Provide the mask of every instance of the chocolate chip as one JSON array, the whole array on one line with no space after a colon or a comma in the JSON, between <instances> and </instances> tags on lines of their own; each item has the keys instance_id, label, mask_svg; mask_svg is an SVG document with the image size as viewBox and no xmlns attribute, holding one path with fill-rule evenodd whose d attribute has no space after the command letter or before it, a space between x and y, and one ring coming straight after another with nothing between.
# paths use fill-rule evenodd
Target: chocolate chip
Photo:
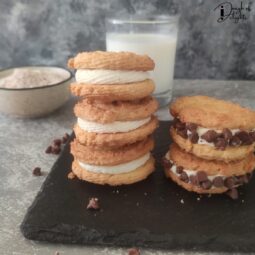
<instances>
[{"instance_id":1,"label":"chocolate chip","mask_svg":"<svg viewBox=\"0 0 255 255\"><path fill-rule=\"evenodd\" d=\"M179 179L180 177L180 181L181 180L184 182L188 183L189 182L189 178L186 172L183 171L180 175Z\"/></svg>"},{"instance_id":2,"label":"chocolate chip","mask_svg":"<svg viewBox=\"0 0 255 255\"><path fill-rule=\"evenodd\" d=\"M231 198L234 199L238 199L238 193L237 189L234 188L229 190L225 193Z\"/></svg>"},{"instance_id":3,"label":"chocolate chip","mask_svg":"<svg viewBox=\"0 0 255 255\"><path fill-rule=\"evenodd\" d=\"M198 142L199 138L199 137L197 133L198 132L193 132L188 136L190 140L193 144L196 144Z\"/></svg>"},{"instance_id":4,"label":"chocolate chip","mask_svg":"<svg viewBox=\"0 0 255 255\"><path fill-rule=\"evenodd\" d=\"M220 176L218 176L214 178L213 181L213 185L216 187L223 187L224 185L224 181L222 177Z\"/></svg>"},{"instance_id":5,"label":"chocolate chip","mask_svg":"<svg viewBox=\"0 0 255 255\"><path fill-rule=\"evenodd\" d=\"M61 139L57 139L53 140L54 147L55 146L60 146L62 142Z\"/></svg>"},{"instance_id":6,"label":"chocolate chip","mask_svg":"<svg viewBox=\"0 0 255 255\"><path fill-rule=\"evenodd\" d=\"M253 131L249 133L249 135L254 143L255 141L255 131Z\"/></svg>"},{"instance_id":7,"label":"chocolate chip","mask_svg":"<svg viewBox=\"0 0 255 255\"><path fill-rule=\"evenodd\" d=\"M237 136L241 141L243 145L249 145L253 143L253 141L249 134L245 131L241 131L235 134L235 136Z\"/></svg>"},{"instance_id":8,"label":"chocolate chip","mask_svg":"<svg viewBox=\"0 0 255 255\"><path fill-rule=\"evenodd\" d=\"M184 168L181 166L177 166L176 168L176 172L179 174L181 174L182 173Z\"/></svg>"},{"instance_id":9,"label":"chocolate chip","mask_svg":"<svg viewBox=\"0 0 255 255\"><path fill-rule=\"evenodd\" d=\"M64 143L65 144L69 138L70 137L68 133L65 133L63 137L62 138L62 143Z\"/></svg>"},{"instance_id":10,"label":"chocolate chip","mask_svg":"<svg viewBox=\"0 0 255 255\"><path fill-rule=\"evenodd\" d=\"M128 250L128 255L140 255L140 250L137 248L132 248Z\"/></svg>"},{"instance_id":11,"label":"chocolate chip","mask_svg":"<svg viewBox=\"0 0 255 255\"><path fill-rule=\"evenodd\" d=\"M202 188L207 190L211 188L212 186L212 182L209 180L205 180L207 181L202 182L202 185L201 183Z\"/></svg>"},{"instance_id":12,"label":"chocolate chip","mask_svg":"<svg viewBox=\"0 0 255 255\"><path fill-rule=\"evenodd\" d=\"M208 131L204 133L201 137L201 138L205 140L209 143L210 143L214 142L218 135L216 131L212 130L208 130Z\"/></svg>"},{"instance_id":13,"label":"chocolate chip","mask_svg":"<svg viewBox=\"0 0 255 255\"><path fill-rule=\"evenodd\" d=\"M177 130L181 130L186 129L186 127L185 123L183 123L178 120L178 121L175 122L175 127Z\"/></svg>"},{"instance_id":14,"label":"chocolate chip","mask_svg":"<svg viewBox=\"0 0 255 255\"><path fill-rule=\"evenodd\" d=\"M238 177L240 184L242 184L246 183L247 184L249 180L248 179L247 175L245 174L246 175L242 175Z\"/></svg>"},{"instance_id":15,"label":"chocolate chip","mask_svg":"<svg viewBox=\"0 0 255 255\"><path fill-rule=\"evenodd\" d=\"M35 167L32 172L33 175L36 176L42 176L41 168L39 167Z\"/></svg>"},{"instance_id":16,"label":"chocolate chip","mask_svg":"<svg viewBox=\"0 0 255 255\"><path fill-rule=\"evenodd\" d=\"M172 164L168 159L164 158L162 159L162 163L164 167L164 168L169 169L172 167Z\"/></svg>"},{"instance_id":17,"label":"chocolate chip","mask_svg":"<svg viewBox=\"0 0 255 255\"><path fill-rule=\"evenodd\" d=\"M230 189L234 187L235 183L235 181L233 177L227 177L224 182L224 185L228 188Z\"/></svg>"},{"instance_id":18,"label":"chocolate chip","mask_svg":"<svg viewBox=\"0 0 255 255\"><path fill-rule=\"evenodd\" d=\"M95 197L96 198L90 198L89 202L87 206L87 209L98 210L100 209L99 203L99 199Z\"/></svg>"},{"instance_id":19,"label":"chocolate chip","mask_svg":"<svg viewBox=\"0 0 255 255\"><path fill-rule=\"evenodd\" d=\"M52 146L48 146L46 150L45 151L46 154L48 154L52 153Z\"/></svg>"},{"instance_id":20,"label":"chocolate chip","mask_svg":"<svg viewBox=\"0 0 255 255\"><path fill-rule=\"evenodd\" d=\"M228 141L230 141L231 137L232 139L232 134L230 130L231 129L225 128L224 128L222 132L223 138Z\"/></svg>"},{"instance_id":21,"label":"chocolate chip","mask_svg":"<svg viewBox=\"0 0 255 255\"><path fill-rule=\"evenodd\" d=\"M204 171L198 171L197 173L197 177L200 184L201 183L208 180L207 175Z\"/></svg>"},{"instance_id":22,"label":"chocolate chip","mask_svg":"<svg viewBox=\"0 0 255 255\"><path fill-rule=\"evenodd\" d=\"M187 133L187 129L183 128L185 129L177 129L177 134L181 136L182 138L187 139L188 137Z\"/></svg>"},{"instance_id":23,"label":"chocolate chip","mask_svg":"<svg viewBox=\"0 0 255 255\"><path fill-rule=\"evenodd\" d=\"M189 179L190 179L191 184L198 186L199 184L199 183L198 179L196 175L190 175Z\"/></svg>"},{"instance_id":24,"label":"chocolate chip","mask_svg":"<svg viewBox=\"0 0 255 255\"><path fill-rule=\"evenodd\" d=\"M60 153L61 149L59 146L53 146L52 149L52 153L56 155Z\"/></svg>"},{"instance_id":25,"label":"chocolate chip","mask_svg":"<svg viewBox=\"0 0 255 255\"><path fill-rule=\"evenodd\" d=\"M198 124L192 123L186 123L186 127L189 131L194 132L196 131L198 126L196 125Z\"/></svg>"},{"instance_id":26,"label":"chocolate chip","mask_svg":"<svg viewBox=\"0 0 255 255\"><path fill-rule=\"evenodd\" d=\"M214 142L214 144L216 148L217 149L221 150L225 150L225 149L227 145L227 141L223 138L218 137Z\"/></svg>"},{"instance_id":27,"label":"chocolate chip","mask_svg":"<svg viewBox=\"0 0 255 255\"><path fill-rule=\"evenodd\" d=\"M234 146L235 147L240 145L241 143L241 141L235 134L230 140L229 142L230 146Z\"/></svg>"}]
</instances>

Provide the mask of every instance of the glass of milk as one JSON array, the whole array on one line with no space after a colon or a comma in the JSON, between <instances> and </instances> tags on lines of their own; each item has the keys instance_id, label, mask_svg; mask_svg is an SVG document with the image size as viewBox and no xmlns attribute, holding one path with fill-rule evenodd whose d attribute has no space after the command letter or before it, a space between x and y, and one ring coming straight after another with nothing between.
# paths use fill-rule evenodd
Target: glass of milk
<instances>
[{"instance_id":1,"label":"glass of milk","mask_svg":"<svg viewBox=\"0 0 255 255\"><path fill-rule=\"evenodd\" d=\"M161 107L166 105L170 102L172 95L173 80L176 49L178 29L178 16L167 16L163 15L155 16L139 16L133 15L126 18L108 18L106 21L106 47L107 51L127 51L134 52L138 54L147 54L155 61L155 70L150 72L151 78L155 81L156 88L153 95L158 99Z\"/></svg>"}]
</instances>

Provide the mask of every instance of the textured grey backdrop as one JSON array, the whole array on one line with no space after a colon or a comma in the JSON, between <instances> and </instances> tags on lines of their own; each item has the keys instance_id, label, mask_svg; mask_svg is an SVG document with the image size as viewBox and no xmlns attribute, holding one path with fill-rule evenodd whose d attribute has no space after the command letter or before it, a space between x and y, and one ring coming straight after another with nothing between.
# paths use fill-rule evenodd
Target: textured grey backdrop
<instances>
[{"instance_id":1,"label":"textured grey backdrop","mask_svg":"<svg viewBox=\"0 0 255 255\"><path fill-rule=\"evenodd\" d=\"M0 68L14 65L37 64L55 64L64 66L68 57L80 51L89 50L104 49L105 45L104 40L104 18L111 11L118 12L137 11L153 12L157 11L167 13L178 10L180 15L180 28L176 63L175 76L179 78L204 78L227 79L255 79L255 3L252 7L252 11L247 15L247 19L236 24L229 20L218 24L219 11L212 11L217 5L225 0L120 0L29 0L18 1L14 0L0 0ZM236 6L240 6L241 0L228 0Z\"/></svg>"}]
</instances>

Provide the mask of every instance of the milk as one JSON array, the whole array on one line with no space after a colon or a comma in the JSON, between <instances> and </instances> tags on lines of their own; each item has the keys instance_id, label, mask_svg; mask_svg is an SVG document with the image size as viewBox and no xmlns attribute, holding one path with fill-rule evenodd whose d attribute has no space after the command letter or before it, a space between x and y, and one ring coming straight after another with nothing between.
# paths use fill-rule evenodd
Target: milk
<instances>
[{"instance_id":1,"label":"milk","mask_svg":"<svg viewBox=\"0 0 255 255\"><path fill-rule=\"evenodd\" d=\"M106 45L107 51L129 51L134 52L138 54L146 54L150 56L155 62L155 67L154 71L150 72L151 76L155 83L156 87L155 94L166 93L168 92L171 95L173 80L175 58L177 35L160 34L150 33L107 33L106 38Z\"/></svg>"}]
</instances>

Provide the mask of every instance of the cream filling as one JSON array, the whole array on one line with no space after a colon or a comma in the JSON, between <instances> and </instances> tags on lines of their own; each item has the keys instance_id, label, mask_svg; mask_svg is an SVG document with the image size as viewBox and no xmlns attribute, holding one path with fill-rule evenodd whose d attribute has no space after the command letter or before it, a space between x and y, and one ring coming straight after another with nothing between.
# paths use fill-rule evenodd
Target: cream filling
<instances>
[{"instance_id":1,"label":"cream filling","mask_svg":"<svg viewBox=\"0 0 255 255\"><path fill-rule=\"evenodd\" d=\"M110 123L103 124L99 123L93 122L79 118L78 118L77 122L80 128L87 132L104 133L109 133L128 132L136 129L142 126L147 123L151 120L151 117L149 117L141 120L131 121L117 121Z\"/></svg>"},{"instance_id":2,"label":"cream filling","mask_svg":"<svg viewBox=\"0 0 255 255\"><path fill-rule=\"evenodd\" d=\"M82 169L92 172L96 173L113 174L118 174L125 173L133 171L138 168L142 166L148 161L150 157L150 153L148 153L135 160L125 163L113 166L104 166L92 165L88 164L78 161L79 164Z\"/></svg>"},{"instance_id":3,"label":"cream filling","mask_svg":"<svg viewBox=\"0 0 255 255\"><path fill-rule=\"evenodd\" d=\"M197 130L198 137L199 135L199 139L197 143L198 144L203 144L208 145L214 147L214 143L210 143L200 137L205 133L210 130L214 130L215 132L220 133L222 132L222 130L214 129L205 128L200 126L198 126L196 132ZM231 131L232 135L234 135L238 132L242 130L240 129L228 129ZM192 133L188 130L187 133L189 135ZM255 131L255 129L249 130L252 131L250 132Z\"/></svg>"},{"instance_id":4,"label":"cream filling","mask_svg":"<svg viewBox=\"0 0 255 255\"><path fill-rule=\"evenodd\" d=\"M149 74L148 72L138 71L133 71L111 70L101 70L99 69L95 70L83 69L78 69L75 74L75 78L78 83L83 83L96 84L100 85L101 84L121 84L137 82L143 81L150 78Z\"/></svg>"},{"instance_id":5,"label":"cream filling","mask_svg":"<svg viewBox=\"0 0 255 255\"><path fill-rule=\"evenodd\" d=\"M175 175L179 176L181 175L177 173L177 167L172 160L171 161L168 155L168 152L165 156L165 158L171 162L172 166L169 170L175 174ZM193 170L187 169L183 169L183 170L188 176L189 177L193 175L196 175L197 173L198 172ZM213 181L213 179L219 176L223 178L224 181L226 178L227 177L222 175L216 174L218 175L208 175L207 178L211 181Z\"/></svg>"}]
</instances>

